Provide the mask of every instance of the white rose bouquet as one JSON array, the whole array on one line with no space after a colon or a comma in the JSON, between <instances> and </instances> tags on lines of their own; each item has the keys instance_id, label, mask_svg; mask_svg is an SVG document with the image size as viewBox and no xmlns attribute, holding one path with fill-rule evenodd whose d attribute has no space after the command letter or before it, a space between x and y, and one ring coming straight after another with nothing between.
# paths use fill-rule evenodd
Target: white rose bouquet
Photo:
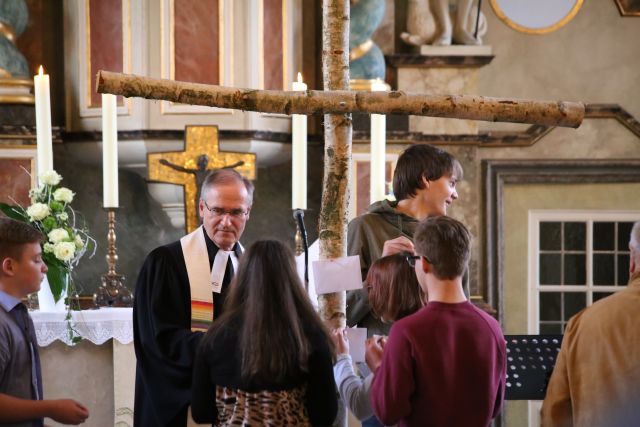
<instances>
[{"instance_id":1,"label":"white rose bouquet","mask_svg":"<svg viewBox=\"0 0 640 427\"><path fill-rule=\"evenodd\" d=\"M88 234L86 228L77 226L76 212L70 206L75 194L69 189L59 185L63 178L53 170L40 175L41 186L30 190L31 205L25 208L0 203L0 210L8 217L28 223L41 231L46 239L43 245L43 259L48 268L47 277L55 302L59 301L70 282L69 277L73 268L91 247L95 253L95 242ZM67 289L67 295L72 295L71 291Z\"/></svg>"}]
</instances>

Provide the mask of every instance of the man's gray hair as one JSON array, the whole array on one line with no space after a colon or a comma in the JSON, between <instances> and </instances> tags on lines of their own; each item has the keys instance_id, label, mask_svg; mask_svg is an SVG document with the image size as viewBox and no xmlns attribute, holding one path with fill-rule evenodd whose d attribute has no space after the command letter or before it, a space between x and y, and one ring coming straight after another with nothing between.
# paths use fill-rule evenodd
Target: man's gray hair
<instances>
[{"instance_id":1,"label":"man's gray hair","mask_svg":"<svg viewBox=\"0 0 640 427\"><path fill-rule=\"evenodd\" d=\"M635 222L631 231L630 240L629 245L630 243L630 247L633 247L639 254L640 252L640 221L636 222Z\"/></svg>"},{"instance_id":2,"label":"man's gray hair","mask_svg":"<svg viewBox=\"0 0 640 427\"><path fill-rule=\"evenodd\" d=\"M200 197L202 199L208 188L218 185L224 185L229 183L238 182L243 183L247 191L247 200L250 207L253 200L254 185L246 178L233 169L222 168L213 170L206 176L201 186Z\"/></svg>"}]
</instances>

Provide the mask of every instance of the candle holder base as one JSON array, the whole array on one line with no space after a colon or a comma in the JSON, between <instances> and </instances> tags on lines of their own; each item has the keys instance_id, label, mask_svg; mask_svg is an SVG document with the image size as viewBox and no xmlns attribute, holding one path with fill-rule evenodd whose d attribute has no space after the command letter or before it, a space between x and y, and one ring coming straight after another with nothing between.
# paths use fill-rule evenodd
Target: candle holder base
<instances>
[{"instance_id":1,"label":"candle holder base","mask_svg":"<svg viewBox=\"0 0 640 427\"><path fill-rule=\"evenodd\" d=\"M133 295L124 285L124 276L120 274L105 274L101 276L102 278L102 282L96 293L94 293L93 300L94 304L97 308L102 307L132 307L133 303Z\"/></svg>"},{"instance_id":2,"label":"candle holder base","mask_svg":"<svg viewBox=\"0 0 640 427\"><path fill-rule=\"evenodd\" d=\"M106 256L108 267L108 272L102 275L102 283L93 297L93 301L96 308L103 307L133 307L133 295L124 285L124 276L120 274L116 273L116 263L118 258L116 250L115 215L116 208L110 207L106 208L108 219L108 232L107 236L108 244L108 252Z\"/></svg>"}]
</instances>

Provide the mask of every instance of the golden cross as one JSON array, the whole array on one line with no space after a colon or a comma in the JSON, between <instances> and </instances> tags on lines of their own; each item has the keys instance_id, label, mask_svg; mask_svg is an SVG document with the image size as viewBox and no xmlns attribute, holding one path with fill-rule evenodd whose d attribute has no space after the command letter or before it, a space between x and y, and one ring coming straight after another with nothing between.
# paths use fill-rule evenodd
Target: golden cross
<instances>
[{"instance_id":1,"label":"golden cross","mask_svg":"<svg viewBox=\"0 0 640 427\"><path fill-rule=\"evenodd\" d=\"M226 152L219 150L218 126L187 126L185 130L185 151L180 151L153 153L147 154L148 174L150 181L178 184L184 186L184 197L186 228L188 233L196 229L199 225L197 196L199 191L199 176L204 177L205 171L213 170L240 164L235 169L246 178L252 180L256 179L256 155L252 153ZM208 161L203 166L198 160L206 155Z\"/></svg>"}]
</instances>

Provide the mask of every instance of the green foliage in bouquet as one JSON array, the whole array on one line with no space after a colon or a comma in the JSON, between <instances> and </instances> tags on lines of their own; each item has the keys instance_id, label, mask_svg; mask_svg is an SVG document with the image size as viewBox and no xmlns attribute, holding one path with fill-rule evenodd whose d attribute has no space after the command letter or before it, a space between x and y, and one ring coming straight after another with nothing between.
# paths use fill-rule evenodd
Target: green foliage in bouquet
<instances>
[{"instance_id":1,"label":"green foliage in bouquet","mask_svg":"<svg viewBox=\"0 0 640 427\"><path fill-rule=\"evenodd\" d=\"M54 170L43 173L40 177L40 185L30 190L31 205L25 209L19 206L0 203L0 210L8 217L30 224L42 232L46 239L43 245L43 260L48 268L47 277L55 302L59 301L66 289L67 295L72 296L71 290L66 288L71 283L70 276L73 269L89 248L95 253L95 240L90 237L85 227L78 227L76 213L70 205L75 194L69 189L59 185L63 178Z\"/></svg>"}]
</instances>

